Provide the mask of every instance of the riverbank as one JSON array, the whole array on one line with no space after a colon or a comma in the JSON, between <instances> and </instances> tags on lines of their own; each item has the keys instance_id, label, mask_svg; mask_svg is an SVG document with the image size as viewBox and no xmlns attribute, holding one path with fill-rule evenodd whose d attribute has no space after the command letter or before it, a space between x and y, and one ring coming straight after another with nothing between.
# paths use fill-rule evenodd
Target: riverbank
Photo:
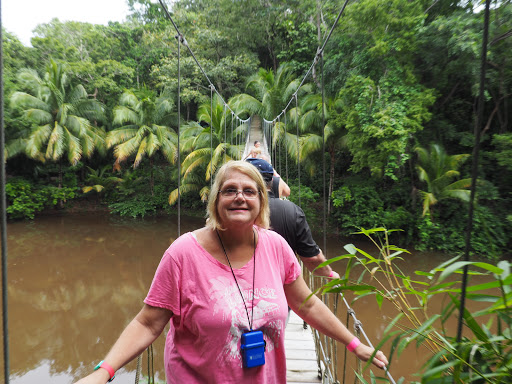
<instances>
[{"instance_id":1,"label":"riverbank","mask_svg":"<svg viewBox=\"0 0 512 384\"><path fill-rule=\"evenodd\" d=\"M112 210L107 203L95 196L83 196L80 198L68 200L61 209L56 204L54 207L46 208L36 214L34 220L42 217L58 215L68 215L90 213L99 213L121 218L136 218L129 211L123 215ZM445 255L446 259L462 254L462 250L458 251L447 251L436 249L421 249L418 244L404 238L402 232L398 231L393 233L390 242L400 247L413 251L432 252ZM327 223L325 230L328 242L339 241L346 243L362 241L363 235L342 236L338 227ZM324 230L322 214L314 214L307 217L310 226L314 234L314 238L321 248L326 248L322 241ZM146 213L143 217L143 219L165 217L178 215L178 210L177 205L164 209L160 209ZM187 207L182 205L180 209L180 214L187 217L204 219L206 210L206 203L203 209ZM502 253L498 258L496 255L472 255L472 258L477 257L482 260L491 260L495 262L499 260L512 260L512 252Z\"/></svg>"}]
</instances>

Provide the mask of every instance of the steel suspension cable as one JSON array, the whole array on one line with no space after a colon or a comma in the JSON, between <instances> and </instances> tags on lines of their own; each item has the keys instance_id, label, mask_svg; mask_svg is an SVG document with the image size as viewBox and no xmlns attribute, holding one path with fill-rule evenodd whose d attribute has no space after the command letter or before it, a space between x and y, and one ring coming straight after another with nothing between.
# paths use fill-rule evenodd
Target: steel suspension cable
<instances>
[{"instance_id":1,"label":"steel suspension cable","mask_svg":"<svg viewBox=\"0 0 512 384\"><path fill-rule=\"evenodd\" d=\"M195 62L198 67L206 79L209 84L215 91L225 105L230 111L234 112L227 104L222 96L215 88L212 82L199 62L197 58L190 47L187 41L183 36L167 9L167 8L162 0L158 0L167 18L170 20L178 35L182 36L183 40L182 43L188 50Z\"/></svg>"},{"instance_id":2,"label":"steel suspension cable","mask_svg":"<svg viewBox=\"0 0 512 384\"><path fill-rule=\"evenodd\" d=\"M210 88L211 92L210 99L211 103L210 116L210 166L210 190L211 192L213 181L213 93L214 87L211 83Z\"/></svg>"},{"instance_id":3,"label":"steel suspension cable","mask_svg":"<svg viewBox=\"0 0 512 384\"><path fill-rule=\"evenodd\" d=\"M279 173L281 176L282 171L281 166L281 135L279 135L278 138L278 163ZM279 129L281 129L280 118L278 118L278 125Z\"/></svg>"},{"instance_id":4,"label":"steel suspension cable","mask_svg":"<svg viewBox=\"0 0 512 384\"><path fill-rule=\"evenodd\" d=\"M296 93L302 86L316 64L319 58L319 56L324 50L326 45L330 39L332 34L340 19L345 9L348 4L349 0L345 0L345 2L339 12L336 19L331 28L321 47L318 49L317 54L314 59L313 62L304 76L301 82L297 88ZM294 95L289 101L283 111L288 109L293 101Z\"/></svg>"},{"instance_id":5,"label":"steel suspension cable","mask_svg":"<svg viewBox=\"0 0 512 384\"><path fill-rule=\"evenodd\" d=\"M226 105L224 105L223 113L224 121L224 164L227 160L227 134L226 115Z\"/></svg>"},{"instance_id":6,"label":"steel suspension cable","mask_svg":"<svg viewBox=\"0 0 512 384\"><path fill-rule=\"evenodd\" d=\"M285 137L285 163L286 177L286 181L287 185L289 183L288 172L288 141L286 140L286 136ZM286 113L284 113L285 125L285 129L284 134L286 135L287 131L286 132L287 122Z\"/></svg>"},{"instance_id":7,"label":"steel suspension cable","mask_svg":"<svg viewBox=\"0 0 512 384\"><path fill-rule=\"evenodd\" d=\"M9 372L10 368L9 355L8 311L7 259L7 231L6 208L6 193L5 184L6 180L5 161L5 143L4 120L4 110L3 63L3 28L1 28L1 22L2 16L0 3L0 155L1 163L0 170L0 187L1 235L2 267L2 313L3 343L4 381L7 384L9 383Z\"/></svg>"},{"instance_id":8,"label":"steel suspension cable","mask_svg":"<svg viewBox=\"0 0 512 384\"><path fill-rule=\"evenodd\" d=\"M181 183L181 172L180 149L180 129L181 115L180 108L181 110L180 86L181 86L180 82L181 78L180 67L180 58L181 52L180 48L183 37L180 35L175 35L178 42L178 87L177 91L178 95L178 104L177 108L178 116L178 130L177 134L178 144L178 160L177 158L178 166L178 227L177 225L178 231L178 238L181 234L181 195L180 191Z\"/></svg>"},{"instance_id":9,"label":"steel suspension cable","mask_svg":"<svg viewBox=\"0 0 512 384\"><path fill-rule=\"evenodd\" d=\"M296 122L297 144L297 156L298 178L298 204L300 208L301 206L301 188L300 175L301 171L300 160L300 150L299 129L299 125L298 106L298 102L297 93L295 93L296 110L295 112Z\"/></svg>"},{"instance_id":10,"label":"steel suspension cable","mask_svg":"<svg viewBox=\"0 0 512 384\"><path fill-rule=\"evenodd\" d=\"M327 219L326 214L327 209L326 182L326 172L325 149L325 110L324 83L323 50L320 55L321 73L321 94L322 102L321 100L322 114L322 153L323 175L323 247L323 251L326 258L327 258L327 246L326 233L327 229L326 222Z\"/></svg>"},{"instance_id":11,"label":"steel suspension cable","mask_svg":"<svg viewBox=\"0 0 512 384\"><path fill-rule=\"evenodd\" d=\"M478 174L479 159L478 158L482 131L481 126L483 121L486 66L487 49L489 29L489 16L490 0L486 0L485 7L483 33L482 44L479 95L477 114L477 120L474 127L474 145L472 155L472 166L470 196L468 215L468 220L465 241L464 260L467 262L470 258L471 241L473 226L473 220L474 206L476 191L476 185ZM463 316L465 309L465 302L468 274L468 265L466 264L463 269L463 276L461 290L461 294L457 332L457 342L461 341L462 334Z\"/></svg>"}]
</instances>

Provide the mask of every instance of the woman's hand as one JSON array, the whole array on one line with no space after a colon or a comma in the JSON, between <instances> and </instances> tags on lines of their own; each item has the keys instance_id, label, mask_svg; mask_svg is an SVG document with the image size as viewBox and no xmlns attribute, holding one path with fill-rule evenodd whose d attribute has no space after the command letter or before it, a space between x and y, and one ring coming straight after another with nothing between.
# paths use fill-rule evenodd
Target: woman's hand
<instances>
[{"instance_id":1,"label":"woman's hand","mask_svg":"<svg viewBox=\"0 0 512 384\"><path fill-rule=\"evenodd\" d=\"M106 370L102 369L98 369L89 375L83 378L74 384L103 384L107 383L110 378L109 374Z\"/></svg>"},{"instance_id":2,"label":"woman's hand","mask_svg":"<svg viewBox=\"0 0 512 384\"><path fill-rule=\"evenodd\" d=\"M354 352L359 359L364 361L368 361L374 351L374 349L370 347L363 344L359 344L354 351ZM388 365L388 361L386 357L383 352L379 350L375 355L372 362L376 367L383 369Z\"/></svg>"}]
</instances>

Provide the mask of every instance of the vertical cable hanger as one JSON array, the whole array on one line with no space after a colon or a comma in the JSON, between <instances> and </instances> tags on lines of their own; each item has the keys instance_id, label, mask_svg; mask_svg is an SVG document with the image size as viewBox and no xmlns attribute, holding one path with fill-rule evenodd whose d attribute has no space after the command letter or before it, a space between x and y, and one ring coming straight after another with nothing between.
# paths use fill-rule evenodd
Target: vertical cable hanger
<instances>
[{"instance_id":1,"label":"vertical cable hanger","mask_svg":"<svg viewBox=\"0 0 512 384\"><path fill-rule=\"evenodd\" d=\"M321 100L322 114L322 154L323 176L323 247L324 247L323 251L326 258L327 258L327 244L326 235L327 229L326 222L327 218L326 215L327 207L326 178L326 168L325 151L326 147L325 142L325 103L324 80L324 72L323 51L319 50L316 57L320 57L321 77L321 94L322 102Z\"/></svg>"},{"instance_id":2,"label":"vertical cable hanger","mask_svg":"<svg viewBox=\"0 0 512 384\"><path fill-rule=\"evenodd\" d=\"M181 84L180 83L181 76L180 69L180 59L181 51L180 49L183 38L182 35L179 34L175 36L178 43L178 87L177 91L178 97L178 103L177 107L178 117L178 130L177 134L178 144L178 160L177 158L178 166L178 227L177 232L178 238L181 234L181 194L180 190L181 184L181 171L180 148L180 131L181 113L180 109L181 106L180 89Z\"/></svg>"},{"instance_id":3,"label":"vertical cable hanger","mask_svg":"<svg viewBox=\"0 0 512 384\"><path fill-rule=\"evenodd\" d=\"M296 109L295 113L296 121L297 146L297 155L298 177L298 204L300 208L301 206L301 188L300 175L301 171L300 158L300 150L299 129L299 117L298 102L297 91L294 95L295 99Z\"/></svg>"},{"instance_id":4,"label":"vertical cable hanger","mask_svg":"<svg viewBox=\"0 0 512 384\"><path fill-rule=\"evenodd\" d=\"M281 138L282 136L279 132L278 139L278 162L279 174L283 173L282 172L281 167ZM278 123L277 125L279 130L281 129L280 118L280 116L278 116Z\"/></svg>"},{"instance_id":5,"label":"vertical cable hanger","mask_svg":"<svg viewBox=\"0 0 512 384\"><path fill-rule=\"evenodd\" d=\"M233 143L233 126L234 118L234 114L235 113L231 112L231 126L230 143L230 149L232 153L231 147L232 149ZM238 160L236 157L235 158Z\"/></svg>"},{"instance_id":6,"label":"vertical cable hanger","mask_svg":"<svg viewBox=\"0 0 512 384\"><path fill-rule=\"evenodd\" d=\"M7 269L7 224L5 180L6 180L5 161L2 161L0 168L0 192L1 228L1 241L2 263L2 311L3 341L4 383L9 384L9 364L9 344L8 321L8 302ZM4 102L3 98L4 94L3 81L3 28L0 28L0 158L5 159L5 142L4 119ZM1 8L0 6L0 21L1 19Z\"/></svg>"},{"instance_id":7,"label":"vertical cable hanger","mask_svg":"<svg viewBox=\"0 0 512 384\"><path fill-rule=\"evenodd\" d=\"M224 124L224 146L223 144L224 150L224 163L228 162L227 161L227 127L226 123L227 125L226 119L227 121L227 109L226 111L227 106L228 105L224 104L223 114Z\"/></svg>"},{"instance_id":8,"label":"vertical cable hanger","mask_svg":"<svg viewBox=\"0 0 512 384\"><path fill-rule=\"evenodd\" d=\"M288 169L288 146L286 138L287 128L286 110L283 110L284 116L284 125L285 145L285 163L286 179L286 183L289 184Z\"/></svg>"},{"instance_id":9,"label":"vertical cable hanger","mask_svg":"<svg viewBox=\"0 0 512 384\"><path fill-rule=\"evenodd\" d=\"M213 83L210 87L211 94L210 97L210 128L210 192L211 192L213 181L213 94L214 88Z\"/></svg>"}]
</instances>

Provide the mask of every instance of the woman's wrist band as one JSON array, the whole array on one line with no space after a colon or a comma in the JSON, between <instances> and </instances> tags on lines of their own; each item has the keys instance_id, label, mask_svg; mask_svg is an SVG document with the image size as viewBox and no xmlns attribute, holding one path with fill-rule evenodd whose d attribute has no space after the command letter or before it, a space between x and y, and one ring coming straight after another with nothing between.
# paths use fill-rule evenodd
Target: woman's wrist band
<instances>
[{"instance_id":1,"label":"woman's wrist band","mask_svg":"<svg viewBox=\"0 0 512 384\"><path fill-rule=\"evenodd\" d=\"M360 340L356 337L354 337L350 343L346 346L347 350L351 352L355 352L353 351L361 344Z\"/></svg>"},{"instance_id":2,"label":"woman's wrist band","mask_svg":"<svg viewBox=\"0 0 512 384\"><path fill-rule=\"evenodd\" d=\"M334 272L332 269L331 272L329 276L327 277L332 278L334 274Z\"/></svg>"},{"instance_id":3,"label":"woman's wrist band","mask_svg":"<svg viewBox=\"0 0 512 384\"><path fill-rule=\"evenodd\" d=\"M110 378L107 382L111 382L115 377L115 371L109 364L102 360L94 369L94 371L98 370L100 368L106 369L109 374Z\"/></svg>"}]
</instances>

